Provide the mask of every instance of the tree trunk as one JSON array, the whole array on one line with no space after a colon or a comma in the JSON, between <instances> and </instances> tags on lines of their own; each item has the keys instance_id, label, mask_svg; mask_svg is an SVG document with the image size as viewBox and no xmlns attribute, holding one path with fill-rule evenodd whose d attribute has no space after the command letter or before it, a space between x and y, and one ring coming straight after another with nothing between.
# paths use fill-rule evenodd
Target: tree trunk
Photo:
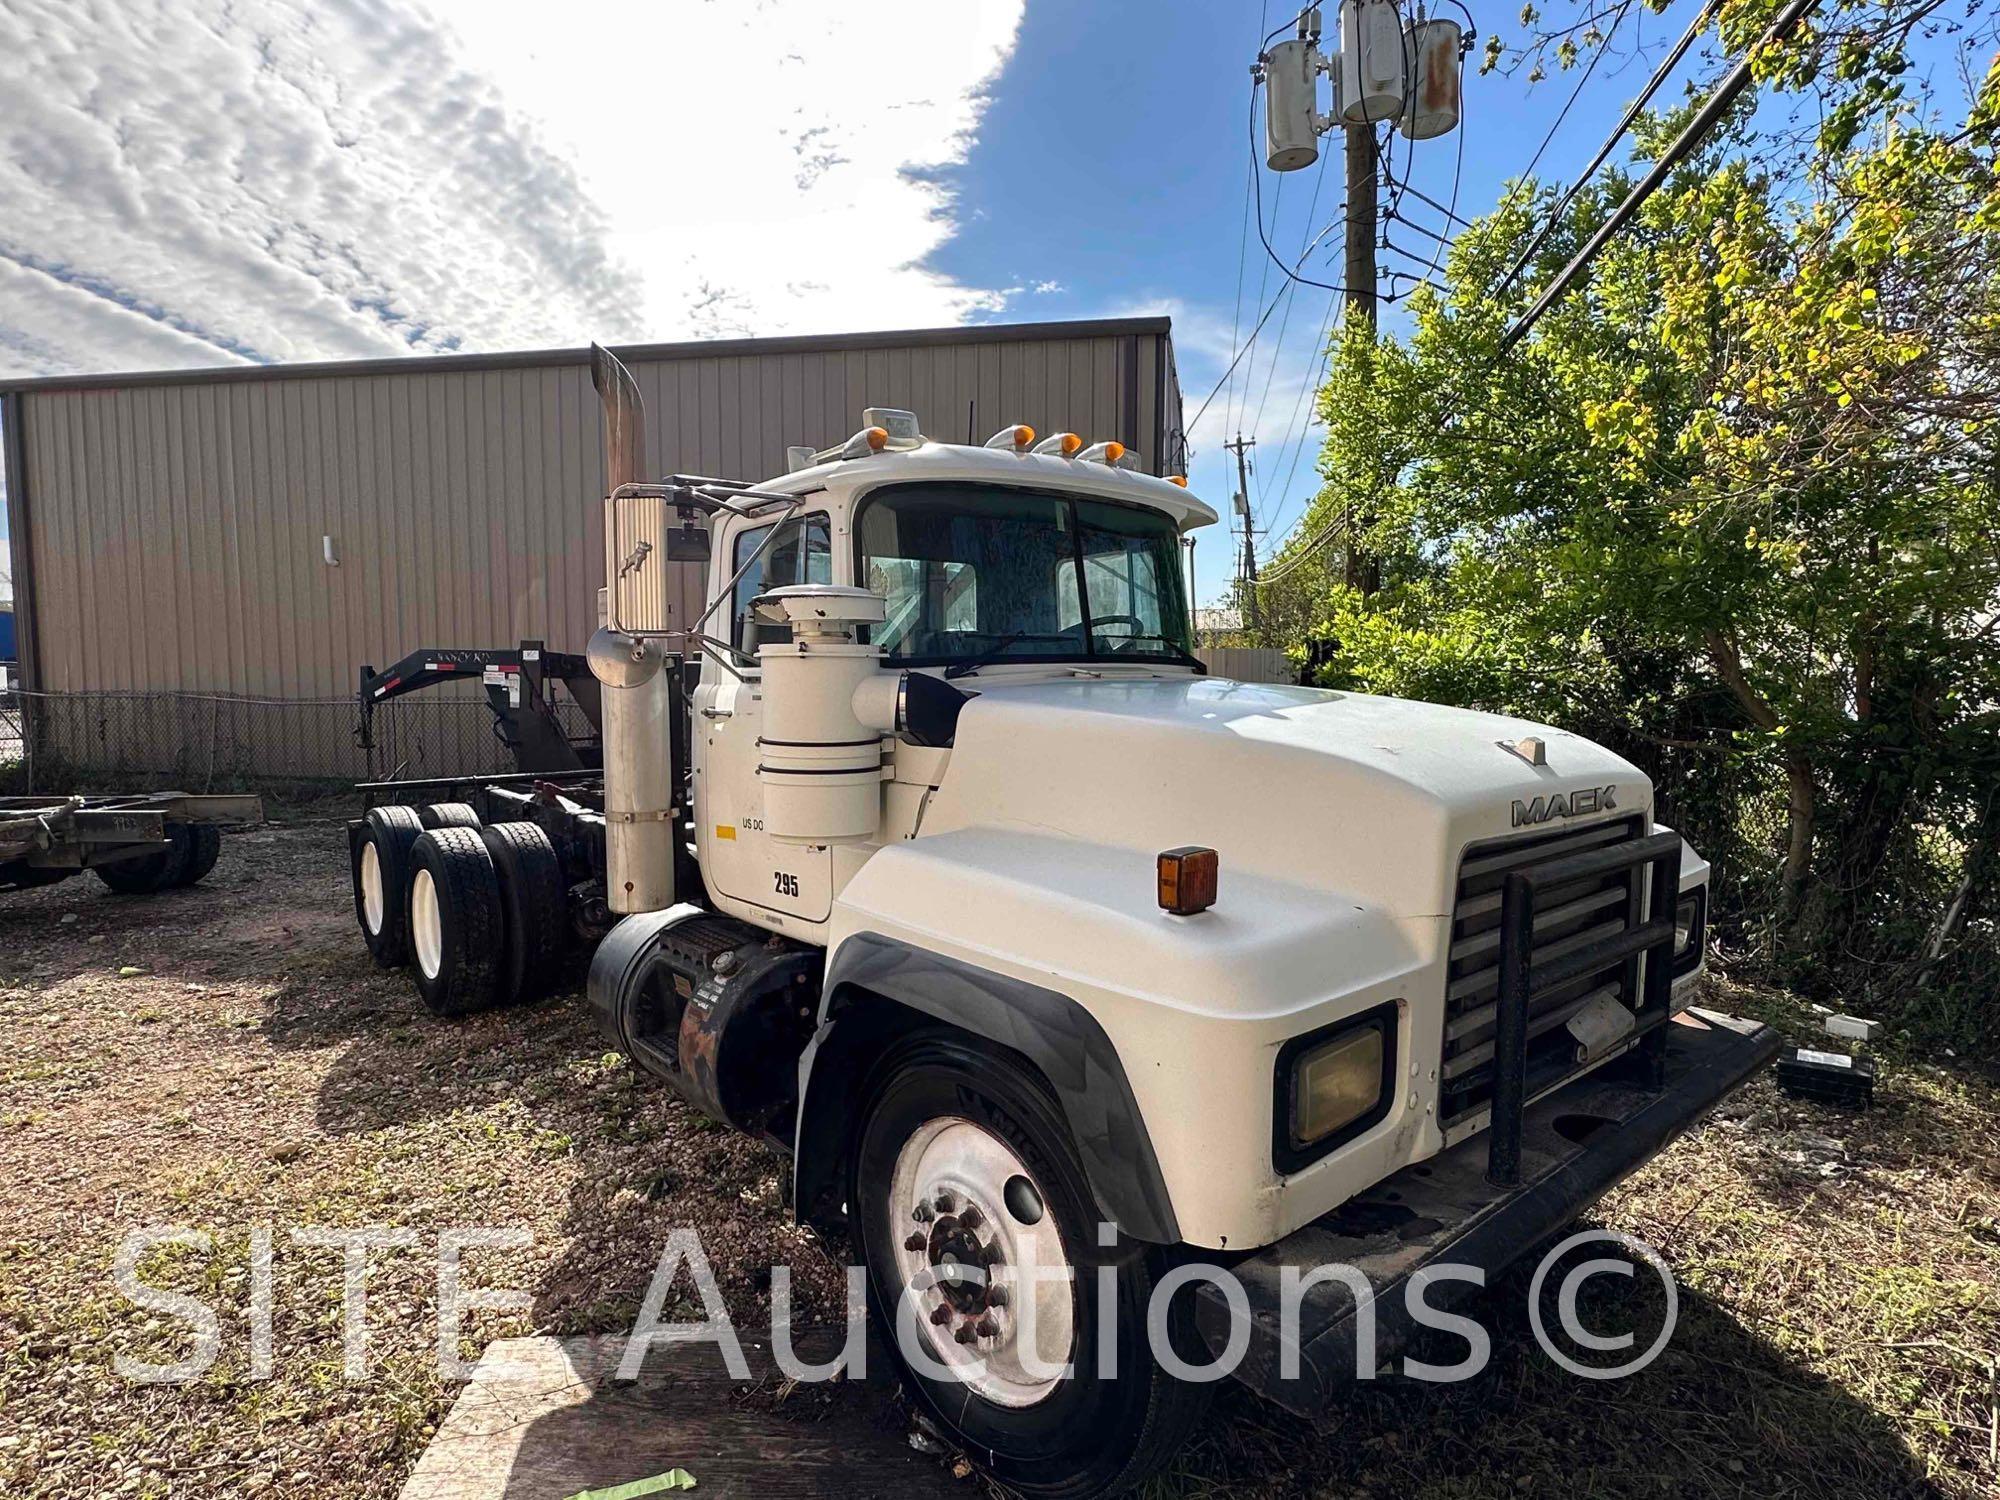
<instances>
[{"instance_id":1,"label":"tree trunk","mask_svg":"<svg viewBox=\"0 0 2000 1500\"><path fill-rule=\"evenodd\" d=\"M1966 847L1960 880L1927 943L1914 984L1920 988L1928 986L1969 912L1975 893L1981 886L1985 866L2000 852L2000 817L1996 817L1994 800L1990 797Z\"/></svg>"},{"instance_id":2,"label":"tree trunk","mask_svg":"<svg viewBox=\"0 0 2000 1500\"><path fill-rule=\"evenodd\" d=\"M1786 857L1782 873L1783 917L1787 922L1798 916L1811 870L1815 814L1815 790L1812 767L1809 759L1802 755L1791 755L1785 761L1789 792L1788 799L1789 830Z\"/></svg>"},{"instance_id":3,"label":"tree trunk","mask_svg":"<svg viewBox=\"0 0 2000 1500\"><path fill-rule=\"evenodd\" d=\"M1786 854L1782 873L1783 917L1787 924L1799 914L1811 872L1815 811L1815 787L1810 759L1801 748L1788 751L1784 759L1788 788L1788 832ZM1712 626L1704 632L1704 643L1716 672L1751 722L1770 733L1782 725L1777 711L1749 682L1735 641Z\"/></svg>"}]
</instances>

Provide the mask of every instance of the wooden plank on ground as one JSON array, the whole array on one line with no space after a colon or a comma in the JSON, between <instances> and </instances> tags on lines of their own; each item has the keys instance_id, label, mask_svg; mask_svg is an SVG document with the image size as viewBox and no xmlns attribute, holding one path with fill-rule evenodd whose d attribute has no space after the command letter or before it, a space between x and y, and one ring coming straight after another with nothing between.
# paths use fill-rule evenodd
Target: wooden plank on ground
<instances>
[{"instance_id":1,"label":"wooden plank on ground","mask_svg":"<svg viewBox=\"0 0 2000 1500\"><path fill-rule=\"evenodd\" d=\"M637 1381L619 1382L615 1374L625 1343L619 1335L567 1339L517 1338L492 1343L401 1492L401 1500L552 1500L684 1469L696 1478L695 1500L732 1496L782 1497L929 1496L974 1500L983 1492L978 1480L955 1481L940 1460L911 1449L907 1411L893 1397L887 1354L870 1347L871 1380L789 1385L766 1349L744 1344L755 1381L746 1387L731 1379L714 1344L655 1345ZM801 1339L801 1359L831 1359L837 1335Z\"/></svg>"}]
</instances>

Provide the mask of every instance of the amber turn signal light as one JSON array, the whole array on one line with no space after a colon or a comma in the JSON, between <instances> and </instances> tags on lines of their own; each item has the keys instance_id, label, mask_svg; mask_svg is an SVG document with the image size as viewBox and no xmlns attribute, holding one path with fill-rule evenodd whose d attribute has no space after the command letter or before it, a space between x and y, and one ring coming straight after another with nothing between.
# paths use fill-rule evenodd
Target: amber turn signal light
<instances>
[{"instance_id":1,"label":"amber turn signal light","mask_svg":"<svg viewBox=\"0 0 2000 1500\"><path fill-rule=\"evenodd\" d=\"M1192 915L1210 908L1217 899L1219 857L1214 849L1195 846L1186 846L1161 853L1157 859L1158 902L1162 909L1175 915Z\"/></svg>"}]
</instances>

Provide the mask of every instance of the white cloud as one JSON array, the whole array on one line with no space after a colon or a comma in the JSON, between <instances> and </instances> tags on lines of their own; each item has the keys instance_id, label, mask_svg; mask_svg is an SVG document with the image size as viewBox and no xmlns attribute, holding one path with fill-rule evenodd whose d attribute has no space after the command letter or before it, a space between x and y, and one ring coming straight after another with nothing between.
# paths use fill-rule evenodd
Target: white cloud
<instances>
[{"instance_id":1,"label":"white cloud","mask_svg":"<svg viewBox=\"0 0 2000 1500\"><path fill-rule=\"evenodd\" d=\"M952 197L937 175L966 159L989 87L1015 48L1023 0L875 0L864 7L813 0L639 5L620 9L616 25L550 26L546 0L443 0L470 57L581 164L585 181L615 215L614 250L646 280L646 325L658 337L825 331L944 324L999 310L1017 289L968 288L918 266L954 232Z\"/></svg>"},{"instance_id":2,"label":"white cloud","mask_svg":"<svg viewBox=\"0 0 2000 1500\"><path fill-rule=\"evenodd\" d=\"M0 373L316 358L955 321L1000 306L1002 297L917 268L953 231L950 199L933 174L964 159L989 83L1012 51L1021 5L937 6L905 0L856 9L790 0L751 5L632 4L574 14L519 0L449 0L434 14L407 0L124 0L117 6L11 0L0 25Z\"/></svg>"}]
</instances>

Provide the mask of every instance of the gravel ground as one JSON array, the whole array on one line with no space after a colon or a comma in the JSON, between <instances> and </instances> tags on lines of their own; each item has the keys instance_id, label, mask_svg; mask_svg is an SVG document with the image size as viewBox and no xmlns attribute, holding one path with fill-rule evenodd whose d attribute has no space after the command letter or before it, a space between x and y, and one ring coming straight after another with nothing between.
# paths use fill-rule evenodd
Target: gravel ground
<instances>
[{"instance_id":1,"label":"gravel ground","mask_svg":"<svg viewBox=\"0 0 2000 1500\"><path fill-rule=\"evenodd\" d=\"M354 932L340 825L316 821L232 836L203 886L147 899L117 898L88 878L0 900L0 1495L393 1496L457 1391L436 1370L436 1237L446 1227L526 1226L530 1248L468 1252L467 1285L525 1289L527 1310L469 1313L459 1344L468 1357L493 1336L625 1329L672 1229L698 1227L734 1317L766 1327L770 1265L793 1266L800 1320L825 1321L838 1305L840 1271L821 1245L786 1221L772 1152L707 1123L605 1053L575 994L454 1024L428 1017L404 976L374 969ZM1663 1248L1681 1284L1680 1330L1656 1364L1629 1381L1585 1384L1557 1370L1527 1334L1522 1275L1491 1292L1492 1365L1462 1386L1384 1383L1358 1393L1316 1431L1235 1389L1154 1493L1345 1496L1992 1495L1990 1357L2000 1346L2000 1092L1979 1077L1886 1058L1878 1109L1854 1117L1785 1102L1760 1081L1620 1192L1596 1217ZM114 1372L114 1359L185 1359L194 1342L181 1320L132 1305L112 1281L120 1237L159 1224L206 1231L210 1246L161 1248L141 1263L147 1283L193 1294L219 1311L219 1357L193 1385L134 1385ZM370 1225L408 1230L415 1246L370 1256L366 1377L343 1379L340 1251L292 1244L290 1230ZM273 1231L273 1370L261 1379L250 1363L251 1235ZM1644 1322L1643 1296L1586 1295L1585 1320ZM1786 997L1729 990L1720 1002L1784 1017Z\"/></svg>"}]
</instances>

